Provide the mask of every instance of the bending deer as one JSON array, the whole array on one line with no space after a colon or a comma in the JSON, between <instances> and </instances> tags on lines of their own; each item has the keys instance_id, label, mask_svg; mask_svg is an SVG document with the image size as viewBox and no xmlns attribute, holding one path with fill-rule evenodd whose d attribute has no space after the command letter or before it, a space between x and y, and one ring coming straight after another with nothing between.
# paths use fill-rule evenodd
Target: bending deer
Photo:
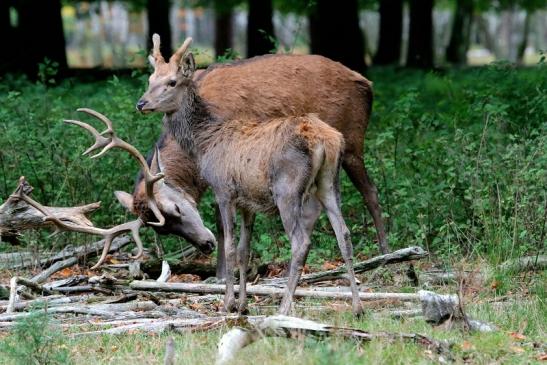
<instances>
[{"instance_id":1,"label":"bending deer","mask_svg":"<svg viewBox=\"0 0 547 365\"><path fill-rule=\"evenodd\" d=\"M359 191L374 221L381 253L389 251L376 188L368 175L363 162L363 143L372 105L372 89L368 80L338 63L320 56L308 55L267 55L227 64L214 65L194 76L200 95L217 117L225 120L237 118L251 118L258 121L285 116L317 113L320 119L340 131L345 139L345 148L342 165L353 183ZM160 233L172 233L186 238L198 248L211 237L198 216L196 206L206 186L199 178L197 167L171 137L164 134L158 143L161 157L165 164L164 173L168 182L157 192L156 199L167 221ZM133 195L119 192L118 196L124 207L145 218L148 213L141 179L137 179ZM219 264L217 275L222 272L223 254L223 240L219 238ZM151 105L140 104L136 106L146 111ZM191 179L180 173L181 169L185 171ZM153 65L156 60L152 56L150 60ZM186 194L179 193L186 190Z\"/></svg>"},{"instance_id":2,"label":"bending deer","mask_svg":"<svg viewBox=\"0 0 547 365\"><path fill-rule=\"evenodd\" d=\"M226 292L223 305L228 312L236 309L234 290L234 269L236 258L234 238L234 219L238 208L242 219L239 251L240 283L239 310L246 311L246 271L252 226L255 212L279 212L285 230L290 240L292 253L288 285L279 310L283 314L289 314L294 293L310 248L310 233L323 207L335 232L350 279L354 313L359 314L362 310L353 269L350 234L341 215L338 177L344 141L341 134L312 114L272 119L260 124L256 119L235 119L223 120L211 113L210 108L198 93L196 82L191 78L196 68L192 54L185 55L192 39L187 39L178 51L166 63L159 52L159 36L154 35L154 73L150 76L149 87L139 102L141 112L164 112L164 124L178 143L196 162L201 175L213 189L220 210L225 238L226 274Z\"/></svg>"}]
</instances>

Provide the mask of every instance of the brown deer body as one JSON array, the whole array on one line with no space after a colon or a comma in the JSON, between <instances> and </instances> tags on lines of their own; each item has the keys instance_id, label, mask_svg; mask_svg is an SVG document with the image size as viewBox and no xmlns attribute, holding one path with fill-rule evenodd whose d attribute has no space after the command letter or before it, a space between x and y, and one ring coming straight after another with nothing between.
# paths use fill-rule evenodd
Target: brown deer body
<instances>
[{"instance_id":1,"label":"brown deer body","mask_svg":"<svg viewBox=\"0 0 547 365\"><path fill-rule=\"evenodd\" d=\"M317 113L319 118L342 133L345 139L345 148L342 165L361 194L368 209L373 218L377 233L381 253L389 251L376 188L368 176L363 160L363 144L372 104L371 82L340 64L321 56L305 55L268 55L228 64L214 65L194 76L200 95L217 117L225 120L247 118L259 121L285 116ZM180 178L180 165L189 175L198 176L195 164L188 161L188 155L180 149L172 138L163 136L160 151L162 160L166 162L165 177L171 183L161 191L170 198L156 196L161 209L163 205L187 206L184 196L168 192L169 188L186 190L194 201L198 201L204 185L196 189L192 181L198 183L199 179L187 180ZM161 232L173 233L187 238L192 235L185 233L184 229L200 233L206 238L208 233L199 227L200 221L196 220L182 224L176 224L178 217L162 210L167 221ZM122 203L134 212L146 212L145 206L135 203L143 201L142 182L138 180L132 197L126 195ZM222 272L222 239L219 239L219 272ZM195 216L197 210L190 215ZM201 237L198 242L205 240ZM196 245L196 241L189 241Z\"/></svg>"},{"instance_id":2,"label":"brown deer body","mask_svg":"<svg viewBox=\"0 0 547 365\"><path fill-rule=\"evenodd\" d=\"M242 220L239 252L240 276L240 311L246 310L246 270L252 225L255 212L279 212L286 232L290 240L292 254L288 285L279 310L281 314L287 314L311 244L310 232L323 207L332 225L349 273L353 298L353 310L358 315L362 310L352 264L352 248L349 232L341 215L338 184L339 170L343 148L343 138L341 134L312 114L272 119L265 123L252 119L235 119L225 120L216 116L200 96L192 78L195 68L192 54L183 57L189 44L188 39L167 64L159 53L159 37L154 36L155 71L150 78L149 88L138 103L139 109L144 112L155 111L164 113L164 125L179 144L197 163L201 175L213 189L219 208L223 225L226 262L226 294L224 299L225 309L231 311L235 309L234 280L234 269L236 258L234 238L234 221L236 209L240 209Z\"/></svg>"}]
</instances>

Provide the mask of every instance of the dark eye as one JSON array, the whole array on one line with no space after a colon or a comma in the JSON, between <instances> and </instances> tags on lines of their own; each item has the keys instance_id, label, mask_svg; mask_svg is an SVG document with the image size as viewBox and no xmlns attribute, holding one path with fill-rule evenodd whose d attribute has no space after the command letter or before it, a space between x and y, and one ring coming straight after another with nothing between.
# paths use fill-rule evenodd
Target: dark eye
<instances>
[{"instance_id":1,"label":"dark eye","mask_svg":"<svg viewBox=\"0 0 547 365\"><path fill-rule=\"evenodd\" d=\"M172 87L176 86L176 82L177 84L176 80L171 80L168 82L168 86L171 87Z\"/></svg>"}]
</instances>

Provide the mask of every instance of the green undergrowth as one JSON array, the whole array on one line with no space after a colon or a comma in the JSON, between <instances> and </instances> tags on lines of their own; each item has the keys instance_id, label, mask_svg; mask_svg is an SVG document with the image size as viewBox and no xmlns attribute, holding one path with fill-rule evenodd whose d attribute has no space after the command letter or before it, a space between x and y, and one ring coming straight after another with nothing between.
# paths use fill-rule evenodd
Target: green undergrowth
<instances>
[{"instance_id":1,"label":"green undergrowth","mask_svg":"<svg viewBox=\"0 0 547 365\"><path fill-rule=\"evenodd\" d=\"M495 306L485 300L468 304L467 310L474 317L497 325L498 331L491 333L465 333L458 329L434 328L419 318L399 320L380 315L381 308L371 306L363 318L355 319L348 311L348 306L342 306L346 312L327 310L314 311L309 309L321 303L310 301L301 301L297 315L338 326L353 327L371 332L406 333L419 333L437 340L446 340L452 344L450 352L455 364L468 363L480 364L501 363L521 364L540 363L539 358L545 354L545 329L546 307L544 299L537 298ZM229 328L224 327L206 332L156 335L152 334L132 333L117 336L73 337L74 333L92 329L92 326L65 328L62 335L57 323L48 325L43 317L41 324L32 318L18 323L19 328L24 328L26 332L15 331L0 340L0 364L55 363L61 362L25 362L13 354L33 350L38 354L46 348L51 359L61 359L68 364L161 364L168 336L173 336L176 344L177 364L214 364L219 339ZM299 337L294 339L265 338L242 350L232 363L237 364L432 364L439 363L437 354L416 343L393 340L380 339L365 343L336 337L326 338ZM13 344L17 341L19 345L14 351ZM28 342L28 338L34 338L34 342ZM94 329L105 329L103 325ZM50 328L46 332L40 328Z\"/></svg>"},{"instance_id":2,"label":"green undergrowth","mask_svg":"<svg viewBox=\"0 0 547 365\"><path fill-rule=\"evenodd\" d=\"M543 64L529 68L516 68L509 64L498 63L482 68L427 72L382 68L372 68L367 76L374 82L375 95L373 115L367 132L365 158L367 167L378 187L391 245L394 249L417 244L429 250L438 258L452 265L462 257L481 257L496 265L509 258L544 251L547 171L547 73ZM90 118L75 111L79 107L93 108L112 119L120 136L144 152L150 150L161 129L161 115L141 116L133 106L146 87L146 75L137 72L134 77L112 77L109 81L86 82L70 79L47 86L9 77L3 78L0 87L0 199L5 199L15 188L19 176L24 175L35 188L33 197L44 204L62 206L102 200L102 209L92 217L98 226L109 226L129 218L113 197L113 190L131 190L138 167L126 153L114 150L96 161L80 155L91 143L91 139L82 129L62 123L63 119L80 119L100 125ZM356 253L367 256L376 253L374 228L359 195L342 173L343 211L351 231ZM291 256L289 246L278 219L259 217L255 229L252 250L264 261L285 261ZM319 265L326 259L339 257L338 249L327 220L323 216L315 229L309 263ZM37 250L58 249L69 243L91 242L95 238L71 233L48 239L44 231L25 234L23 247L33 247ZM213 196L209 193L201 203L201 211L208 226L214 228ZM185 243L177 238L161 239L173 256ZM144 234L147 244L153 243L153 233ZM3 243L0 250L12 249Z\"/></svg>"}]
</instances>

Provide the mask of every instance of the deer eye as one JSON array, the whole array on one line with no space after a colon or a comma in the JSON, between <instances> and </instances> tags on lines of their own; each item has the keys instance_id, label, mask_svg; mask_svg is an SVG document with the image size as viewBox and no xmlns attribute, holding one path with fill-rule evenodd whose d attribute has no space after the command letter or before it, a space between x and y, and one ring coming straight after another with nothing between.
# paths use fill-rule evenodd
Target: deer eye
<instances>
[{"instance_id":1,"label":"deer eye","mask_svg":"<svg viewBox=\"0 0 547 365\"><path fill-rule=\"evenodd\" d=\"M176 82L177 84L176 80L171 80L168 82L168 86L171 87L172 87L176 86Z\"/></svg>"}]
</instances>

